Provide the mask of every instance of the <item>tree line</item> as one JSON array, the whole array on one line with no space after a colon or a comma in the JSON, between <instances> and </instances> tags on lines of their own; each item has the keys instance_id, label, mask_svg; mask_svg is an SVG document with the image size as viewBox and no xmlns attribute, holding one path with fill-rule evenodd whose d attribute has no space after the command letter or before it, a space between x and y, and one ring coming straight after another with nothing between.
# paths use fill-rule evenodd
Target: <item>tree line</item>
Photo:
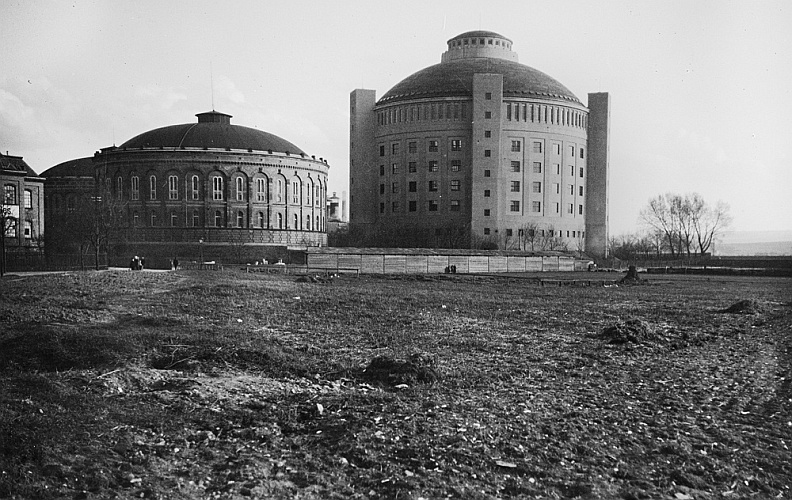
<instances>
[{"instance_id":1,"label":"tree line","mask_svg":"<svg viewBox=\"0 0 792 500\"><path fill-rule=\"evenodd\" d=\"M713 205L706 202L699 193L681 194L667 193L650 199L639 215L639 223L643 229L641 233L623 235L609 239L610 255L623 260L629 260L642 257L648 259L654 257L668 256L671 260L684 257L703 256L711 251L716 240L731 223L728 204L719 201Z\"/></svg>"}]
</instances>

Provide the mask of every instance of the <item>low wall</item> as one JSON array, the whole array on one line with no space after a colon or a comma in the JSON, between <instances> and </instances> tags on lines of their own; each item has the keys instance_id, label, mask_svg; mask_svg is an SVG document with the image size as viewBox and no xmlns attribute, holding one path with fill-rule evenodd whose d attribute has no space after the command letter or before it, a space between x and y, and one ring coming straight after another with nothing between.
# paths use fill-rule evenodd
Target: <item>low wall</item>
<instances>
[{"instance_id":1,"label":"low wall","mask_svg":"<svg viewBox=\"0 0 792 500\"><path fill-rule=\"evenodd\" d=\"M412 254L397 254L379 253L375 254L357 253L320 253L308 252L306 265L311 268L332 270L337 269L355 269L361 273L378 274L422 274L443 273L454 265L457 273L497 273L563 271L574 271L576 267L575 259L570 256L520 256L488 255L427 255L418 253Z\"/></svg>"}]
</instances>

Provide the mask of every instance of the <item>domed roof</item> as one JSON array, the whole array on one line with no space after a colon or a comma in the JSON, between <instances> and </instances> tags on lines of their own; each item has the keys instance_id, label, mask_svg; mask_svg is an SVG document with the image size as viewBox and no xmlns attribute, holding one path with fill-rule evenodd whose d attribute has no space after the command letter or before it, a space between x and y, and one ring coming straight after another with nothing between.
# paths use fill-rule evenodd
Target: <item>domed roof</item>
<instances>
[{"instance_id":1,"label":"domed roof","mask_svg":"<svg viewBox=\"0 0 792 500\"><path fill-rule=\"evenodd\" d=\"M231 116L217 112L198 113L198 123L190 123L163 127L145 132L121 144L120 148L134 149L141 148L195 148L236 149L262 151L287 152L294 154L305 154L302 150L290 142L275 135L252 128L236 125L231 125L230 120Z\"/></svg>"},{"instance_id":2,"label":"domed roof","mask_svg":"<svg viewBox=\"0 0 792 500\"><path fill-rule=\"evenodd\" d=\"M477 57L453 60L434 65L421 70L406 78L385 93L377 104L383 104L419 98L440 97L471 97L472 91L473 75L477 73L494 73L503 75L503 91L505 97L535 97L547 99L559 99L580 103L579 99L570 91L555 79L536 69L505 59Z\"/></svg>"},{"instance_id":3,"label":"domed roof","mask_svg":"<svg viewBox=\"0 0 792 500\"><path fill-rule=\"evenodd\" d=\"M470 38L497 38L504 39L511 42L511 40L497 33L490 31L476 30L478 31L471 31L463 33L452 38L448 42L459 39Z\"/></svg>"},{"instance_id":4,"label":"domed roof","mask_svg":"<svg viewBox=\"0 0 792 500\"><path fill-rule=\"evenodd\" d=\"M42 171L41 177L48 178L71 177L94 177L94 168L93 157L85 157L83 158L75 159L64 162L50 168L43 172Z\"/></svg>"}]
</instances>

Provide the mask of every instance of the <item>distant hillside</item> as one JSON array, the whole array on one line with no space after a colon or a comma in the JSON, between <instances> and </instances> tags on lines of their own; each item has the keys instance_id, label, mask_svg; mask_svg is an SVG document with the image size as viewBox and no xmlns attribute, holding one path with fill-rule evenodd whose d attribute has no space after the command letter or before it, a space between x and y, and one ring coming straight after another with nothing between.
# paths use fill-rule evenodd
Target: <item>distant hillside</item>
<instances>
[{"instance_id":1,"label":"distant hillside","mask_svg":"<svg viewBox=\"0 0 792 500\"><path fill-rule=\"evenodd\" d=\"M750 256L754 255L761 256L792 255L792 231L748 231L738 232L726 232L720 241L715 244L714 255L723 256Z\"/></svg>"}]
</instances>

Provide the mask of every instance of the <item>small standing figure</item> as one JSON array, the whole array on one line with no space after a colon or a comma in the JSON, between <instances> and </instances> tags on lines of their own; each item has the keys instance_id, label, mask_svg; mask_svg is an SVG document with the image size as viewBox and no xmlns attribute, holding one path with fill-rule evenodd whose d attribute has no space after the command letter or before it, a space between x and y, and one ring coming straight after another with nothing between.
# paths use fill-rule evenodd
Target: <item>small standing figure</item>
<instances>
[{"instance_id":1,"label":"small standing figure","mask_svg":"<svg viewBox=\"0 0 792 500\"><path fill-rule=\"evenodd\" d=\"M139 270L143 270L145 266L145 257L141 257L139 263Z\"/></svg>"},{"instance_id":2,"label":"small standing figure","mask_svg":"<svg viewBox=\"0 0 792 500\"><path fill-rule=\"evenodd\" d=\"M130 261L130 270L134 271L137 267L137 258L135 255Z\"/></svg>"},{"instance_id":3,"label":"small standing figure","mask_svg":"<svg viewBox=\"0 0 792 500\"><path fill-rule=\"evenodd\" d=\"M173 261L173 268L174 270L178 270L179 266L179 262L177 258L174 258Z\"/></svg>"}]
</instances>

